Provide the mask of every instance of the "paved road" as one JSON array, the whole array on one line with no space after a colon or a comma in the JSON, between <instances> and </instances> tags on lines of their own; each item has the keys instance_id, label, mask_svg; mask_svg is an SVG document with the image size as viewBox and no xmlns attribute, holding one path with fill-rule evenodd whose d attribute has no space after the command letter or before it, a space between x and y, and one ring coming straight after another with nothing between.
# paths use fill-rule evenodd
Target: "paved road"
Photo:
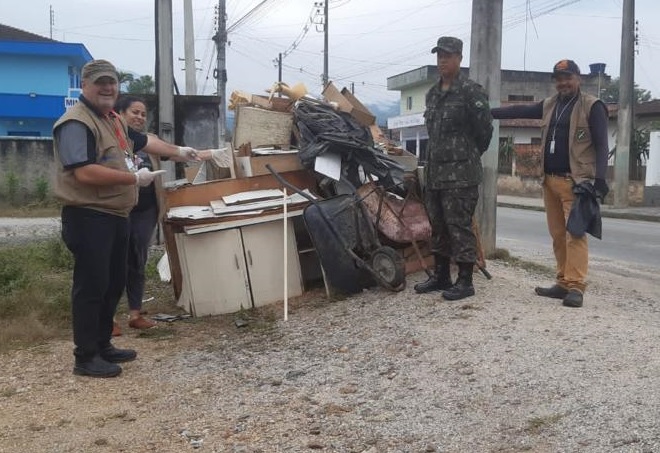
<instances>
[{"instance_id":1,"label":"paved road","mask_svg":"<svg viewBox=\"0 0 660 453\"><path fill-rule=\"evenodd\" d=\"M16 218L0 217L0 245L21 243L35 239L40 239L59 234L60 228L60 218Z\"/></svg>"},{"instance_id":2,"label":"paved road","mask_svg":"<svg viewBox=\"0 0 660 453\"><path fill-rule=\"evenodd\" d=\"M603 218L603 241L590 237L590 253L592 257L597 257L660 269L660 223L621 219ZM532 210L497 207L497 247L509 249L511 253L523 257L530 255L552 258L550 239L547 229L545 218L545 213Z\"/></svg>"}]
</instances>

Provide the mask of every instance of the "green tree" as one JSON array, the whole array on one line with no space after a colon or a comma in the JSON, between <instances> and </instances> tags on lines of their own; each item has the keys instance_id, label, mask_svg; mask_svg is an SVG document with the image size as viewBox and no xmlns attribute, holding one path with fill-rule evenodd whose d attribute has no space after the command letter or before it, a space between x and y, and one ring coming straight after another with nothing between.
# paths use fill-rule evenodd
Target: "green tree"
<instances>
[{"instance_id":1,"label":"green tree","mask_svg":"<svg viewBox=\"0 0 660 453\"><path fill-rule=\"evenodd\" d=\"M128 87L127 92L133 94L151 94L155 93L155 82L153 78L149 75L142 75L138 79L134 79L128 83Z\"/></svg>"},{"instance_id":2,"label":"green tree","mask_svg":"<svg viewBox=\"0 0 660 453\"><path fill-rule=\"evenodd\" d=\"M134 76L130 73L121 71L118 71L118 74L120 91L124 92L125 90L124 89L128 87L128 84L134 80Z\"/></svg>"},{"instance_id":3,"label":"green tree","mask_svg":"<svg viewBox=\"0 0 660 453\"><path fill-rule=\"evenodd\" d=\"M619 78L614 78L605 88L601 90L601 99L607 103L619 103L620 83ZM646 102L652 100L652 95L650 91L640 88L635 82L634 87L634 98L636 103Z\"/></svg>"}]
</instances>

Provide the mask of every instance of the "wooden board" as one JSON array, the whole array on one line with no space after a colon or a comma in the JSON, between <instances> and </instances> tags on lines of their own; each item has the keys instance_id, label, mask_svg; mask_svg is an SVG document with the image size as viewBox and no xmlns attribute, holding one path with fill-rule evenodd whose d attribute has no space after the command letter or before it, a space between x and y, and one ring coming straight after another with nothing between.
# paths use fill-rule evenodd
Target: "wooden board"
<instances>
[{"instance_id":1,"label":"wooden board","mask_svg":"<svg viewBox=\"0 0 660 453\"><path fill-rule=\"evenodd\" d=\"M251 143L252 149L264 146L284 146L288 147L290 145L293 122L293 113L288 113L268 110L244 105L240 105L237 109L233 144L235 149L246 143Z\"/></svg>"}]
</instances>

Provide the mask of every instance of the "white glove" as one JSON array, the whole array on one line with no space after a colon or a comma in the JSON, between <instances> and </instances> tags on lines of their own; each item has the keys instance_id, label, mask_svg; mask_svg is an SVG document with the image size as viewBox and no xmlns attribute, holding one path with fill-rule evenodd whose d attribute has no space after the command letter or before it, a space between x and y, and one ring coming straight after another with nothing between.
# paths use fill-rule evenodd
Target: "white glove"
<instances>
[{"instance_id":1,"label":"white glove","mask_svg":"<svg viewBox=\"0 0 660 453\"><path fill-rule=\"evenodd\" d=\"M211 152L211 155L214 162L218 167L227 168L231 167L232 161L231 150L225 147L226 148L216 149Z\"/></svg>"},{"instance_id":2,"label":"white glove","mask_svg":"<svg viewBox=\"0 0 660 453\"><path fill-rule=\"evenodd\" d=\"M151 184L158 175L166 173L166 170L161 170L151 171L147 168L142 168L135 172L134 174L136 178L136 185L140 187L145 187Z\"/></svg>"},{"instance_id":3,"label":"white glove","mask_svg":"<svg viewBox=\"0 0 660 453\"><path fill-rule=\"evenodd\" d=\"M181 157L186 159L186 161L198 161L199 159L197 152L194 148L190 147L185 147L179 146L178 149L178 155Z\"/></svg>"}]
</instances>

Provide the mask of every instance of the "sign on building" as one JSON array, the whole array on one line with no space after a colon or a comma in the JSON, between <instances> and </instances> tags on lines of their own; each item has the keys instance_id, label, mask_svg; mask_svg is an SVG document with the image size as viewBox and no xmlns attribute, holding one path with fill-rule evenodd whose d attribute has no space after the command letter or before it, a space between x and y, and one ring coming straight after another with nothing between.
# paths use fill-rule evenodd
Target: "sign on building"
<instances>
[{"instance_id":1,"label":"sign on building","mask_svg":"<svg viewBox=\"0 0 660 453\"><path fill-rule=\"evenodd\" d=\"M68 94L64 99L64 106L66 110L67 110L75 105L78 101L78 99L81 93L81 89L79 88L69 88L68 90Z\"/></svg>"}]
</instances>

